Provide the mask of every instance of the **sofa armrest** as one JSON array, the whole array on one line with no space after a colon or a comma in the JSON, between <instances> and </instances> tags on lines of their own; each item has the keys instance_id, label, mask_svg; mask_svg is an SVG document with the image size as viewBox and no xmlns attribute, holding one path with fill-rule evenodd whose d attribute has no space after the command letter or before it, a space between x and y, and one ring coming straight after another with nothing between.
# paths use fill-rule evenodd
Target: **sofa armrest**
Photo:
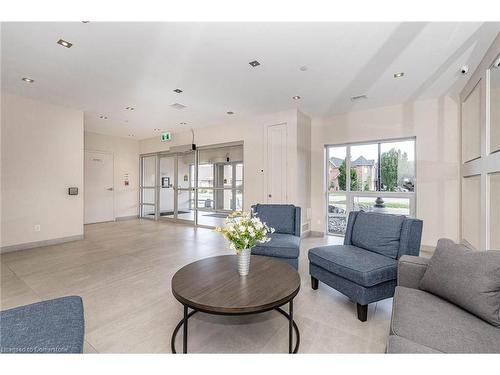
<instances>
[{"instance_id":1,"label":"sofa armrest","mask_svg":"<svg viewBox=\"0 0 500 375\"><path fill-rule=\"evenodd\" d=\"M295 207L295 226L294 231L295 236L301 237L301 208L299 207Z\"/></svg>"},{"instance_id":2,"label":"sofa armrest","mask_svg":"<svg viewBox=\"0 0 500 375\"><path fill-rule=\"evenodd\" d=\"M400 286L416 289L419 289L419 284L427 268L430 259L421 257L405 255L399 259L398 266L397 281L397 285Z\"/></svg>"}]
</instances>

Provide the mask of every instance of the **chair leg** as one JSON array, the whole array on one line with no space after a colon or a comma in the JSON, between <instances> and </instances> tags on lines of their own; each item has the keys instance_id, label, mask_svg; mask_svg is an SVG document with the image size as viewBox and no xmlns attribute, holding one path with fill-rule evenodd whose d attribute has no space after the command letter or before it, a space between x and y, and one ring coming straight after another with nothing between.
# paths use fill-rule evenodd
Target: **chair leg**
<instances>
[{"instance_id":1,"label":"chair leg","mask_svg":"<svg viewBox=\"0 0 500 375\"><path fill-rule=\"evenodd\" d=\"M313 290L317 290L319 285L319 283L318 279L317 279L312 276L311 277L311 285Z\"/></svg>"},{"instance_id":2,"label":"chair leg","mask_svg":"<svg viewBox=\"0 0 500 375\"><path fill-rule=\"evenodd\" d=\"M368 305L362 305L358 303L356 304L357 310L358 319L363 322L367 321L367 317Z\"/></svg>"}]
</instances>

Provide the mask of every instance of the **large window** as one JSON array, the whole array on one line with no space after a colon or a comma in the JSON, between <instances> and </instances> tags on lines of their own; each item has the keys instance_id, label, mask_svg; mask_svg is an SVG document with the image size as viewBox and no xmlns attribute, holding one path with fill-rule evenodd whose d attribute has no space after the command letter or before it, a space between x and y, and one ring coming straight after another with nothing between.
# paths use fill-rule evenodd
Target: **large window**
<instances>
[{"instance_id":1,"label":"large window","mask_svg":"<svg viewBox=\"0 0 500 375\"><path fill-rule=\"evenodd\" d=\"M415 139L405 139L403 140L396 140L350 144L326 147L327 181L327 230L329 234L344 235L349 211L360 210L399 214L410 216L415 216Z\"/></svg>"}]
</instances>

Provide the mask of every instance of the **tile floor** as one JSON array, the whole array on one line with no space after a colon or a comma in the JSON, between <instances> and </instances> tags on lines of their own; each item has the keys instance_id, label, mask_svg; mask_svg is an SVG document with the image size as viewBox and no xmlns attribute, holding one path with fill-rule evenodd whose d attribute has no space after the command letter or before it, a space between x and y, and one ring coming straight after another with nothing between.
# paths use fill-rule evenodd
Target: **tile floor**
<instances>
[{"instance_id":1,"label":"tile floor","mask_svg":"<svg viewBox=\"0 0 500 375\"><path fill-rule=\"evenodd\" d=\"M184 265L201 258L232 253L222 238L209 229L195 228L179 224L137 220L85 225L85 240L9 253L1 255L1 310L65 295L79 295L83 298L85 311L85 353L170 353L170 339L172 331L182 316L182 307L170 292L170 280L174 273ZM384 351L389 329L392 299L369 305L368 321L364 323L358 321L354 304L344 296L321 283L318 291L311 290L308 272L307 250L314 246L330 243L341 243L341 238L327 236L323 238L307 238L302 241L299 271L302 279L302 286L294 304L294 316L301 333L300 353L380 353ZM281 315L274 311L258 315L238 317L214 316L198 313L190 319L189 353L285 353L288 349L288 324ZM181 348L182 334L178 334L177 347Z\"/></svg>"}]
</instances>

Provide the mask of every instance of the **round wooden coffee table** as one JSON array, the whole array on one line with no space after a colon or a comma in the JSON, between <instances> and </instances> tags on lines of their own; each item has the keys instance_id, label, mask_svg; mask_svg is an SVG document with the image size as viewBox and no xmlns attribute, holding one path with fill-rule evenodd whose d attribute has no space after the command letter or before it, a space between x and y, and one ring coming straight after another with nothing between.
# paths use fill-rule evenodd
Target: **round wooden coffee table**
<instances>
[{"instance_id":1,"label":"round wooden coffee table","mask_svg":"<svg viewBox=\"0 0 500 375\"><path fill-rule=\"evenodd\" d=\"M172 279L172 292L175 297L184 307L184 317L174 329L171 340L171 351L176 354L175 339L179 329L183 326L183 353L187 353L188 319L197 312L222 315L243 315L260 313L275 309L287 318L289 322L289 353L297 353L300 341L299 330L293 319L293 300L300 288L300 276L294 268L283 261L263 256L251 256L250 273L246 276L239 276L237 269L237 255L227 255L203 259L187 265L176 272ZM288 313L279 308L288 303L290 308ZM293 329L296 334L296 344L293 348Z\"/></svg>"}]
</instances>

